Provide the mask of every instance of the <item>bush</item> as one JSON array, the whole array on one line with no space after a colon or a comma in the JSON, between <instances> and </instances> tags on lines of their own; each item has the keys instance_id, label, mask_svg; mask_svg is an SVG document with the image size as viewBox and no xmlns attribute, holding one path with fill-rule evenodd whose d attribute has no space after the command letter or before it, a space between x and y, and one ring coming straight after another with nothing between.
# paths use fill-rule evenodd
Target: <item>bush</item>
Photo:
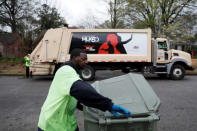
<instances>
[{"instance_id":1,"label":"bush","mask_svg":"<svg viewBox=\"0 0 197 131\"><path fill-rule=\"evenodd\" d=\"M6 58L0 57L0 63L4 63L8 62L8 59Z\"/></svg>"},{"instance_id":2,"label":"bush","mask_svg":"<svg viewBox=\"0 0 197 131\"><path fill-rule=\"evenodd\" d=\"M11 66L14 66L16 63L16 58L10 58L9 62Z\"/></svg>"},{"instance_id":3,"label":"bush","mask_svg":"<svg viewBox=\"0 0 197 131\"><path fill-rule=\"evenodd\" d=\"M20 64L25 63L25 61L23 57L19 57L7 58L0 57L0 63L10 63L11 65L15 65L16 63L18 64L22 63Z\"/></svg>"},{"instance_id":4,"label":"bush","mask_svg":"<svg viewBox=\"0 0 197 131\"><path fill-rule=\"evenodd\" d=\"M194 59L197 59L197 56L193 56Z\"/></svg>"},{"instance_id":5,"label":"bush","mask_svg":"<svg viewBox=\"0 0 197 131\"><path fill-rule=\"evenodd\" d=\"M15 66L16 63L11 63L10 66Z\"/></svg>"}]
</instances>

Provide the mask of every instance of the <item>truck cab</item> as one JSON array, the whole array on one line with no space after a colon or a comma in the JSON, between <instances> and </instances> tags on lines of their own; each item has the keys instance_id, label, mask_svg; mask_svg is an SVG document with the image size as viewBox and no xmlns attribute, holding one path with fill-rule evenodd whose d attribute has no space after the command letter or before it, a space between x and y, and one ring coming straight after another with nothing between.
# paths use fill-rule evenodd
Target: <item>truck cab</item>
<instances>
[{"instance_id":1,"label":"truck cab","mask_svg":"<svg viewBox=\"0 0 197 131\"><path fill-rule=\"evenodd\" d=\"M183 79L183 78L185 74L185 70L193 70L192 65L191 55L189 53L182 51L171 49L170 50L170 45L168 40L164 38L158 38L156 39L157 43L157 56L156 60L157 65L155 74L156 73L160 76L169 76L173 79L177 80L179 79Z\"/></svg>"}]
</instances>

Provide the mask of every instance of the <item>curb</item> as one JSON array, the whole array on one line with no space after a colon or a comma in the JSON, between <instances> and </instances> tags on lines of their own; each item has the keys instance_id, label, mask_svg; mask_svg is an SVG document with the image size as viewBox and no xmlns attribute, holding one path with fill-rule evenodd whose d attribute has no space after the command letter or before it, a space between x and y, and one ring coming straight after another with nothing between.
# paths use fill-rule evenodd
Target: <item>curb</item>
<instances>
[{"instance_id":1,"label":"curb","mask_svg":"<svg viewBox=\"0 0 197 131\"><path fill-rule=\"evenodd\" d=\"M25 74L0 74L0 76L25 76Z\"/></svg>"}]
</instances>

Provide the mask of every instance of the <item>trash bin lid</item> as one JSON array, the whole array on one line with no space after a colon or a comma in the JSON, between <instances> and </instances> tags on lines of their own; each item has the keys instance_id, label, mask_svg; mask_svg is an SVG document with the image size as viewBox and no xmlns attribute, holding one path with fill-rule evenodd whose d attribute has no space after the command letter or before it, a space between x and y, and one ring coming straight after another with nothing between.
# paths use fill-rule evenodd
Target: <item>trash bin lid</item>
<instances>
[{"instance_id":1,"label":"trash bin lid","mask_svg":"<svg viewBox=\"0 0 197 131\"><path fill-rule=\"evenodd\" d=\"M139 116L148 115L157 111L160 105L160 100L151 87L142 75L140 74L129 73L129 74L124 75L96 82L92 84L99 93L111 99L112 99L113 103L117 104L131 111L132 111L132 116ZM113 115L111 114L112 113L99 111L99 115L103 115L106 117L110 117Z\"/></svg>"}]
</instances>

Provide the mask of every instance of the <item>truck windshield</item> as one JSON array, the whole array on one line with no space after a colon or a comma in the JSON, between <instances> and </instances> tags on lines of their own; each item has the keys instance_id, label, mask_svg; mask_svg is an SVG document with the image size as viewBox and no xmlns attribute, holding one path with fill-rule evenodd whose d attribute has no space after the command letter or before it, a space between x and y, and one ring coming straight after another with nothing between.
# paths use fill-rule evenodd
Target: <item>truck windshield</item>
<instances>
[{"instance_id":1,"label":"truck windshield","mask_svg":"<svg viewBox=\"0 0 197 131\"><path fill-rule=\"evenodd\" d=\"M166 51L167 51L167 45L166 41L162 41L164 42L158 42L158 49L162 49Z\"/></svg>"}]
</instances>

